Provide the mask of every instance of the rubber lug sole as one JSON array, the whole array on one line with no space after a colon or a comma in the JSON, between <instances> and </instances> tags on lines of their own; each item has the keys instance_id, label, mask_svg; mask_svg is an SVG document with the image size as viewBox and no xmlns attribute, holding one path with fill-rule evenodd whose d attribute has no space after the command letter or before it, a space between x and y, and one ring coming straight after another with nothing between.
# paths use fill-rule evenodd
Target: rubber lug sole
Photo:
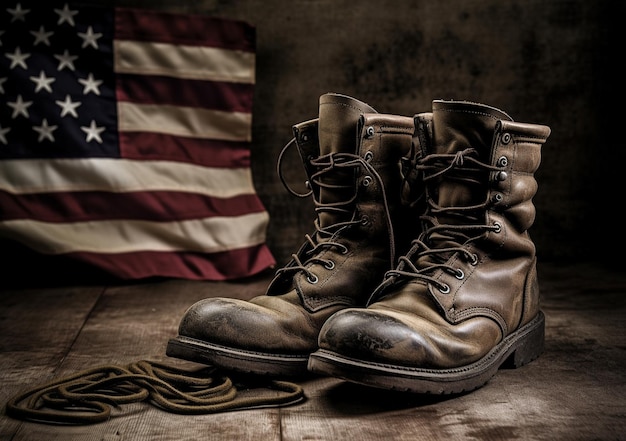
<instances>
[{"instance_id":1,"label":"rubber lug sole","mask_svg":"<svg viewBox=\"0 0 626 441\"><path fill-rule=\"evenodd\" d=\"M172 357L209 365L242 373L276 377L302 377L310 375L307 366L309 354L299 355L269 354L226 347L179 335L175 338L169 340L166 350L166 355Z\"/></svg>"},{"instance_id":2,"label":"rubber lug sole","mask_svg":"<svg viewBox=\"0 0 626 441\"><path fill-rule=\"evenodd\" d=\"M496 373L500 367L518 368L534 360L543 352L545 331L545 316L540 312L533 320L506 338L483 358L469 365L448 369L424 369L358 360L323 349L314 352L309 358L308 369L314 373L326 375L369 386L385 389L427 394L456 394L472 391L486 384Z\"/></svg>"}]
</instances>

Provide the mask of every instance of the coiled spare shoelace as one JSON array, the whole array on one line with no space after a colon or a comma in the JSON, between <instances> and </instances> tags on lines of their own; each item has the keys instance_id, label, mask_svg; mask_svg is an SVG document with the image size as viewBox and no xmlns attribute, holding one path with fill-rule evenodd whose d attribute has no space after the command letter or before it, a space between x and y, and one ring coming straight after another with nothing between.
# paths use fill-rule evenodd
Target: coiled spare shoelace
<instances>
[{"instance_id":1,"label":"coiled spare shoelace","mask_svg":"<svg viewBox=\"0 0 626 441\"><path fill-rule=\"evenodd\" d=\"M102 422L110 419L112 407L118 407L123 404L145 401L167 412L182 414L207 414L233 410L283 406L297 403L305 399L303 390L299 385L289 382L266 379L242 377L235 382L212 367L205 367L195 370L186 370L154 362L142 360L126 366L102 366L82 371L19 394L10 399L6 405L6 414L14 418L43 423L84 425Z\"/></svg>"}]
</instances>

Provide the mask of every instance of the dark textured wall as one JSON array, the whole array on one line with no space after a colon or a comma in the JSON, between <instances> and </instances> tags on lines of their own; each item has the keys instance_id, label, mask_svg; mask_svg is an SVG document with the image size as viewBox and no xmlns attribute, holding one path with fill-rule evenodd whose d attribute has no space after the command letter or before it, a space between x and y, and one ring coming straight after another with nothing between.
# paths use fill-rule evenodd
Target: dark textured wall
<instances>
[{"instance_id":1,"label":"dark textured wall","mask_svg":"<svg viewBox=\"0 0 626 441\"><path fill-rule=\"evenodd\" d=\"M620 131L621 67L617 60L624 55L621 26L625 2L613 0L488 0L412 1L292 0L237 1L201 0L190 2L155 0L149 1L117 1L119 5L152 7L246 20L257 29L257 77L253 125L253 177L258 192L271 215L268 243L281 264L301 245L304 234L312 230L314 216L311 201L296 199L284 190L275 170L278 152L291 137L291 125L317 116L318 96L329 91L348 94L367 102L380 112L410 115L430 109L432 99L462 99L486 103L508 112L516 121L547 124L553 132L543 150L542 163L538 172L537 219L530 233L537 244L540 260L599 259L626 242L615 230L623 225L619 214L625 201L621 171L626 155ZM294 186L302 188L303 173L295 155L287 157L286 176Z\"/></svg>"}]
</instances>

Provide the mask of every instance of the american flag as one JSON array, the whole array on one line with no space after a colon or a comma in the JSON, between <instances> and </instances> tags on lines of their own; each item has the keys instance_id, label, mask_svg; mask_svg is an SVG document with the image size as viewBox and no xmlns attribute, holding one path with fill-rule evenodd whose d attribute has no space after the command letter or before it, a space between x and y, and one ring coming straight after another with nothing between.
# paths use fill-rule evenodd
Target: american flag
<instances>
[{"instance_id":1,"label":"american flag","mask_svg":"<svg viewBox=\"0 0 626 441\"><path fill-rule=\"evenodd\" d=\"M269 216L255 191L250 165L253 90L255 82L255 28L247 22L197 15L133 9L26 1L5 3L0 12L0 238L16 242L44 255L64 256L96 267L123 279L138 279L155 276L205 280L227 280L256 274L276 263L265 242Z\"/></svg>"}]
</instances>

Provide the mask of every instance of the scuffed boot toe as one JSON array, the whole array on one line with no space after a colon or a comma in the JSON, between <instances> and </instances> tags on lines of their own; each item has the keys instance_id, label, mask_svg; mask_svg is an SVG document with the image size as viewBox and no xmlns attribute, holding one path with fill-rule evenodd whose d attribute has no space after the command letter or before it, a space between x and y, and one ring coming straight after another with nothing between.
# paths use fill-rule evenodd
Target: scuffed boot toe
<instances>
[{"instance_id":1,"label":"scuffed boot toe","mask_svg":"<svg viewBox=\"0 0 626 441\"><path fill-rule=\"evenodd\" d=\"M283 313L254 303L235 299L219 298L212 298L199 301L190 307L180 322L178 336L169 341L166 353L170 356L212 365L240 372L281 376L298 376L307 374L306 367L309 355L316 347L310 343L316 339L293 331L278 319Z\"/></svg>"},{"instance_id":2,"label":"scuffed boot toe","mask_svg":"<svg viewBox=\"0 0 626 441\"><path fill-rule=\"evenodd\" d=\"M527 363L539 355L543 347L545 320L542 313L520 329L503 338L494 323L489 323L489 319L469 320L450 330L424 319L416 320L414 316L401 320L389 313L367 309L348 309L335 314L322 328L319 338L319 350L310 355L308 369L313 373L327 375L370 386L387 389L432 394L450 394L471 391L487 383L499 368L509 360L517 367Z\"/></svg>"}]
</instances>

